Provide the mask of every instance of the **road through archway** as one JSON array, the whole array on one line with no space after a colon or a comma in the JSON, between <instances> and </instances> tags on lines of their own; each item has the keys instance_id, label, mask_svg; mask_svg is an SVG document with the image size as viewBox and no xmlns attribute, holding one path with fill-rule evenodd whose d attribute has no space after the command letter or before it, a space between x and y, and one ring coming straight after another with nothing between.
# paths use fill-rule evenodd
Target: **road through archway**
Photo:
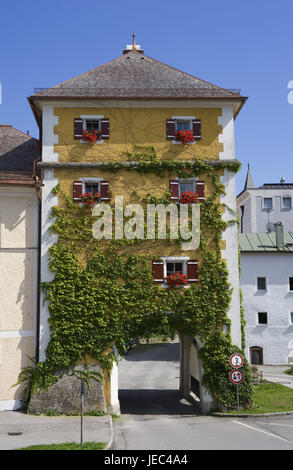
<instances>
[{"instance_id":1,"label":"road through archway","mask_svg":"<svg viewBox=\"0 0 293 470\"><path fill-rule=\"evenodd\" d=\"M196 407L183 398L179 391L180 371L180 345L178 339L172 342L164 343L144 344L140 344L132 348L119 363L119 391L120 409L122 414L151 415L156 414L160 415L177 414L196 414Z\"/></svg>"}]
</instances>

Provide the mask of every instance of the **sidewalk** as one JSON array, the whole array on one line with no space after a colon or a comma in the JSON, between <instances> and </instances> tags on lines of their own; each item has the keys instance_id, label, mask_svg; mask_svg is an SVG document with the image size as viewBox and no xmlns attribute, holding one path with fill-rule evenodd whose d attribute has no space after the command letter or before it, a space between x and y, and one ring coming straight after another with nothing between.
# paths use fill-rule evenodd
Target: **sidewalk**
<instances>
[{"instance_id":1,"label":"sidewalk","mask_svg":"<svg viewBox=\"0 0 293 470\"><path fill-rule=\"evenodd\" d=\"M270 382L277 383L293 389L293 375L285 374L284 371L290 369L290 368L292 364L288 364L286 365L257 365L259 372L262 372L263 376L264 379Z\"/></svg>"},{"instance_id":2,"label":"sidewalk","mask_svg":"<svg viewBox=\"0 0 293 470\"><path fill-rule=\"evenodd\" d=\"M80 443L81 429L81 421L80 416L68 417L52 417L28 415L18 411L2 411L0 414L0 450L10 450L17 449L33 445L62 443L69 442L75 442ZM113 440L113 434L112 417L108 415L100 417L83 416L83 442L91 441L107 443L106 448L110 448Z\"/></svg>"}]
</instances>

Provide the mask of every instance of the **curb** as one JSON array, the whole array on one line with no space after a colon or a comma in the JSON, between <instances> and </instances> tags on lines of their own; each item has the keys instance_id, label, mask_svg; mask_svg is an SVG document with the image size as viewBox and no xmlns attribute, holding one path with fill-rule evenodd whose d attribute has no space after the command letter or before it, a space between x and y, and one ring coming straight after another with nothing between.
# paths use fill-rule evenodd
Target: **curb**
<instances>
[{"instance_id":1,"label":"curb","mask_svg":"<svg viewBox=\"0 0 293 470\"><path fill-rule=\"evenodd\" d=\"M273 413L253 414L236 414L218 413L215 412L210 414L213 416L220 417L239 417L243 418L256 417L261 417L278 416L293 415L293 411L290 411L286 412L279 412Z\"/></svg>"},{"instance_id":2,"label":"curb","mask_svg":"<svg viewBox=\"0 0 293 470\"><path fill-rule=\"evenodd\" d=\"M107 450L111 449L112 445L113 445L114 439L113 422L112 417L113 416L109 415L109 421L110 433L110 437L107 444L103 450Z\"/></svg>"}]
</instances>

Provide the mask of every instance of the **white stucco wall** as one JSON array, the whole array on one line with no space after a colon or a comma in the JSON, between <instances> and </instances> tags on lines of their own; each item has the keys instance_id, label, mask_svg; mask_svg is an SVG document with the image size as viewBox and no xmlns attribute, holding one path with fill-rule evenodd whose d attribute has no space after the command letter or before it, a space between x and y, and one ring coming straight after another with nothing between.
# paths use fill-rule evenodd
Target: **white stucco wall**
<instances>
[{"instance_id":1,"label":"white stucco wall","mask_svg":"<svg viewBox=\"0 0 293 470\"><path fill-rule=\"evenodd\" d=\"M222 256L226 261L229 272L229 282L233 290L230 308L228 314L228 318L232 321L231 330L232 343L241 347L241 332L240 309L239 275L238 252L237 223L231 222L223 234L223 239L226 244L225 250L222 250ZM219 135L219 140L223 145L223 150L220 154L220 159L235 159L234 126L233 107L229 105L222 107L222 115L218 119L219 124L223 127L222 134ZM223 219L228 222L236 219L236 178L235 173L224 169L224 175L220 178L221 183L225 185L225 195L221 196L221 202L227 206L223 215Z\"/></svg>"},{"instance_id":2,"label":"white stucco wall","mask_svg":"<svg viewBox=\"0 0 293 470\"><path fill-rule=\"evenodd\" d=\"M249 348L255 346L263 348L263 358L264 364L286 364L293 361L293 325L290 319L290 312L293 312L293 293L289 289L289 277L293 277L293 253L289 254L279 253L242 253L241 258L241 286L243 294L243 306L245 311L246 327L246 357L250 360ZM267 283L267 289L264 291L257 291L257 277L266 277ZM258 325L258 312L267 312L268 322L266 325Z\"/></svg>"},{"instance_id":3,"label":"white stucco wall","mask_svg":"<svg viewBox=\"0 0 293 470\"><path fill-rule=\"evenodd\" d=\"M28 357L34 357L36 344L37 286L38 260L38 203L35 190L30 188L11 186L0 186L0 410L12 410L20 407L21 386L13 387L17 380L22 368L32 364Z\"/></svg>"},{"instance_id":4,"label":"white stucco wall","mask_svg":"<svg viewBox=\"0 0 293 470\"><path fill-rule=\"evenodd\" d=\"M225 185L226 195L221 197L221 202L227 206L223 215L223 219L228 222L228 226L224 233L222 238L226 244L226 249L222 251L222 255L226 262L229 273L228 280L231 286L232 294L230 308L228 312L228 317L231 321L231 334L232 342L239 347L241 347L241 329L240 306L240 294L239 271L238 248L238 239L236 217L236 205L235 182L235 173L225 169L223 178L221 176L221 182Z\"/></svg>"}]
</instances>

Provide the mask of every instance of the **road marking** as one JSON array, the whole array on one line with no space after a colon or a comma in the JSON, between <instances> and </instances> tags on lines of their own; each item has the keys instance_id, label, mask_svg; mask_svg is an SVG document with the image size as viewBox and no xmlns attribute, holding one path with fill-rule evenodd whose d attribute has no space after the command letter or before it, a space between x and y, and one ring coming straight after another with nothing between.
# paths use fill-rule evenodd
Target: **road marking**
<instances>
[{"instance_id":1,"label":"road marking","mask_svg":"<svg viewBox=\"0 0 293 470\"><path fill-rule=\"evenodd\" d=\"M266 423L268 424L276 426L282 426L289 427L293 427L293 425L289 425L277 423Z\"/></svg>"},{"instance_id":2,"label":"road marking","mask_svg":"<svg viewBox=\"0 0 293 470\"><path fill-rule=\"evenodd\" d=\"M258 429L248 425L235 420L232 421L234 422L241 425L249 428L255 431L257 431L268 435L272 437L277 438L286 442L290 442L286 439L271 433Z\"/></svg>"}]
</instances>

